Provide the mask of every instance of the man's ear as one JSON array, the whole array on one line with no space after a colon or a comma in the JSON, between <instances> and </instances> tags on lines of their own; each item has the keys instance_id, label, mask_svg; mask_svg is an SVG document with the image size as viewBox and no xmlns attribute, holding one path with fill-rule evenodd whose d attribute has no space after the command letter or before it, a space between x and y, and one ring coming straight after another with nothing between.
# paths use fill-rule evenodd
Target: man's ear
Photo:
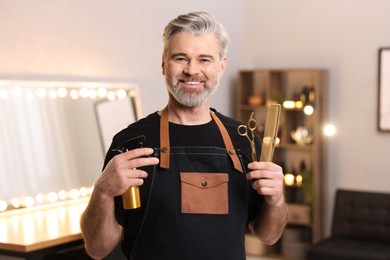
<instances>
[{"instance_id":1,"label":"man's ear","mask_svg":"<svg viewBox=\"0 0 390 260\"><path fill-rule=\"evenodd\" d=\"M162 62L161 63L162 73L164 76L166 72L165 71L165 58L163 53L162 56Z\"/></svg>"},{"instance_id":2,"label":"man's ear","mask_svg":"<svg viewBox=\"0 0 390 260\"><path fill-rule=\"evenodd\" d=\"M221 76L223 75L226 68L227 62L227 58L226 56L222 58L220 65L220 76Z\"/></svg>"}]
</instances>

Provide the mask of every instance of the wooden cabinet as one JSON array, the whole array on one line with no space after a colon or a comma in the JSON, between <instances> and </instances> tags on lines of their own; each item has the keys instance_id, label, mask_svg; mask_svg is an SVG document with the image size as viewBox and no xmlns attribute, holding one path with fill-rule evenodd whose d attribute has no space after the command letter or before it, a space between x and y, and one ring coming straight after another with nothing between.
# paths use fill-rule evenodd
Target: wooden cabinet
<instances>
[{"instance_id":1,"label":"wooden cabinet","mask_svg":"<svg viewBox=\"0 0 390 260\"><path fill-rule=\"evenodd\" d=\"M254 69L239 71L236 92L236 119L246 123L252 111L255 113L255 118L258 122L257 133L262 137L266 114L266 105L272 103L278 103L282 105L281 118L278 135L280 142L275 150L273 161L284 168L285 177L285 191L290 213L289 227L309 229L310 235L309 242L313 243L319 241L324 235L324 204L326 188L327 143L322 131L327 119L328 103L327 91L328 85L328 71L320 69Z\"/></svg>"}]
</instances>

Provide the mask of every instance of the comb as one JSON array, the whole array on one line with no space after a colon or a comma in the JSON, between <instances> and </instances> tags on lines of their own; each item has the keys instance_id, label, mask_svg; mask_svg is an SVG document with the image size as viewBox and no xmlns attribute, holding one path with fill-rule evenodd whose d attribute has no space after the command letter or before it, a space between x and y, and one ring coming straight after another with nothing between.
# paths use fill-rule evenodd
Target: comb
<instances>
[{"instance_id":1,"label":"comb","mask_svg":"<svg viewBox=\"0 0 390 260\"><path fill-rule=\"evenodd\" d=\"M260 159L261 162L271 162L272 160L273 155L275 146L277 142L277 136L279 125L280 120L281 108L280 104L271 104L267 106L267 114L266 118L264 136L262 142L262 147Z\"/></svg>"}]
</instances>

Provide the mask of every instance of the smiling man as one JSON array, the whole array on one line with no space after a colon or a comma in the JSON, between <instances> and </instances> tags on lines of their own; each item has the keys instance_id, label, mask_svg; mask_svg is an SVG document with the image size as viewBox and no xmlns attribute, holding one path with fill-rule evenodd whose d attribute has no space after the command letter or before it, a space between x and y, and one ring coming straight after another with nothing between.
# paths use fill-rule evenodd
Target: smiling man
<instances>
[{"instance_id":1,"label":"smiling man","mask_svg":"<svg viewBox=\"0 0 390 260\"><path fill-rule=\"evenodd\" d=\"M158 259L245 260L245 232L248 225L264 243L273 244L278 240L287 222L287 214L283 191L283 173L281 167L270 162L252 162L250 148L245 138L238 135L237 128L240 123L211 109L209 103L212 94L216 91L225 69L228 37L224 27L206 12L195 12L178 16L166 26L163 37L164 47L162 58L162 72L165 77L169 98L167 106L159 112L155 112L124 129L115 136L106 158L103 172L96 182L90 202L82 217L81 224L87 252L93 258L100 259L107 255L118 243L122 242L122 250L128 259L141 260ZM140 186L142 207L135 209L124 209L121 195L131 186ZM135 140L140 136L146 137L141 144L128 141ZM125 146L127 152L119 154L115 148ZM260 140L256 137L257 147L260 155Z\"/></svg>"}]
</instances>

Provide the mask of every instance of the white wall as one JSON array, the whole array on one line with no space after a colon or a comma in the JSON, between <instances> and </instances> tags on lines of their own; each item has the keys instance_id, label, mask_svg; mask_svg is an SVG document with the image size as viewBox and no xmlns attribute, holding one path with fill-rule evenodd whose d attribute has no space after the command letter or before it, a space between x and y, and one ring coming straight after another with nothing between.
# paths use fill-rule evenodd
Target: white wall
<instances>
[{"instance_id":1,"label":"white wall","mask_svg":"<svg viewBox=\"0 0 390 260\"><path fill-rule=\"evenodd\" d=\"M329 69L330 75L330 84L329 88L330 100L330 119L337 127L337 135L330 140L329 165L329 201L333 200L335 187L340 187L363 190L390 191L390 133L381 133L377 131L377 98L378 48L390 45L390 2L386 0L345 0L341 1L303 0L288 1L280 0L249 0L244 2L245 54L245 67L283 68L298 67L316 67ZM328 206L329 212L334 208Z\"/></svg>"},{"instance_id":2,"label":"white wall","mask_svg":"<svg viewBox=\"0 0 390 260\"><path fill-rule=\"evenodd\" d=\"M229 64L219 91L212 104L222 112L232 115L234 81L238 69L260 67L264 68L311 67L327 68L330 72L330 118L338 128L337 136L330 141L329 166L329 199L333 200L334 188L341 187L369 190L386 191L390 190L389 165L390 135L376 132L377 82L377 52L379 47L390 46L390 2L386 0L346 0L342 1L300 0L291 1L279 0L246 0L182 1L176 0L154 1L118 0L86 0L80 1L58 0L0 0L0 78L81 79L127 81L139 84L141 91L143 115L164 107L167 97L160 67L162 42L161 37L163 28L170 19L181 13L196 10L208 10L226 25L232 39L232 44L229 51Z\"/></svg>"}]
</instances>

